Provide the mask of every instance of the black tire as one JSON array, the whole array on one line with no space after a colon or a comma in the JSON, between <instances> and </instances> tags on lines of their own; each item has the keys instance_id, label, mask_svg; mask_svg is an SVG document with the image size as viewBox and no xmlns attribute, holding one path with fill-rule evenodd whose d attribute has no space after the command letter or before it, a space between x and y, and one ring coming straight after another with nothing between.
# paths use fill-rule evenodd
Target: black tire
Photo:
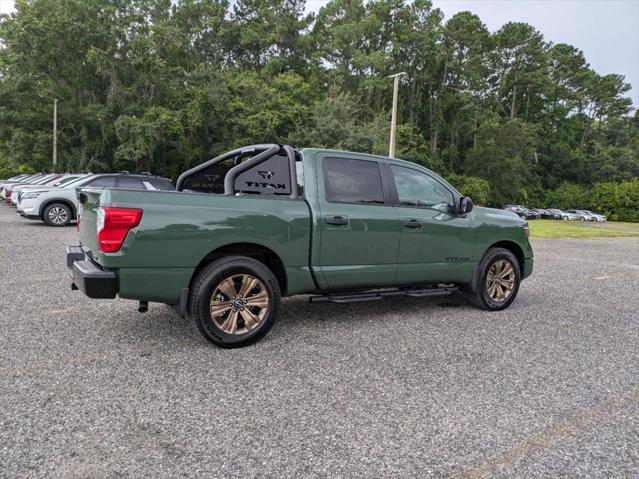
<instances>
[{"instance_id":1,"label":"black tire","mask_svg":"<svg viewBox=\"0 0 639 479\"><path fill-rule=\"evenodd\" d=\"M511 251L504 248L490 248L484 255L476 271L472 289L467 295L470 301L476 306L482 309L492 311L497 311L505 309L513 302L517 295L521 280L520 266L516 257ZM507 262L512 268L512 275L513 285L507 297L502 300L496 300L491 297L488 286L487 277L492 267L502 261ZM500 285L500 290L507 290L505 285L503 289Z\"/></svg>"},{"instance_id":2,"label":"black tire","mask_svg":"<svg viewBox=\"0 0 639 479\"><path fill-rule=\"evenodd\" d=\"M68 225L72 218L72 211L66 204L60 203L52 203L46 206L42 214L42 219L47 225L55 227L63 227Z\"/></svg>"},{"instance_id":3,"label":"black tire","mask_svg":"<svg viewBox=\"0 0 639 479\"><path fill-rule=\"evenodd\" d=\"M189 299L188 314L195 322L201 334L209 341L217 346L224 348L237 348L247 346L256 342L266 335L274 325L280 305L281 295L279 284L274 274L262 263L254 259L242 256L228 256L217 260L209 264L200 271L191 286ZM265 291L267 298L267 308L259 308L260 315L264 309L263 317L255 324L249 326L244 315L255 317L256 308L247 304L245 309L236 309L235 298L228 297L221 292L221 287L230 277L233 284L239 284L236 293L242 293L238 278L247 277L258 280L260 295ZM216 291L223 297L219 304L228 303L230 308L217 319L213 319L211 311L213 296ZM230 333L221 328L230 320L234 323L233 329L238 328L240 332ZM228 317L235 313L235 319ZM250 300L248 292L245 296ZM243 298L238 294L238 300ZM249 291L258 291L257 288Z\"/></svg>"}]
</instances>

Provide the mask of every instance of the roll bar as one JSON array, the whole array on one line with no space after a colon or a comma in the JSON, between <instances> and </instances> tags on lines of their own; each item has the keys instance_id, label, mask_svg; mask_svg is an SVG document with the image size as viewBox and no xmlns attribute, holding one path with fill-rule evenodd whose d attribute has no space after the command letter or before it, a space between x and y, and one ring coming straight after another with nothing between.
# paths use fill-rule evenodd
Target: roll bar
<instances>
[{"instance_id":1,"label":"roll bar","mask_svg":"<svg viewBox=\"0 0 639 479\"><path fill-rule=\"evenodd\" d=\"M224 195L233 195L235 182L238 175L264 162L270 158L280 153L284 153L288 159L291 184L291 191L290 198L296 198L299 196L295 163L295 151L289 145L267 144L257 144L239 148L222 154L197 166L186 171L180 175L176 183L176 191L182 191L184 182L191 176L216 164L233 157L240 158L251 155L256 155L248 160L235 166L228 171L224 179Z\"/></svg>"}]
</instances>

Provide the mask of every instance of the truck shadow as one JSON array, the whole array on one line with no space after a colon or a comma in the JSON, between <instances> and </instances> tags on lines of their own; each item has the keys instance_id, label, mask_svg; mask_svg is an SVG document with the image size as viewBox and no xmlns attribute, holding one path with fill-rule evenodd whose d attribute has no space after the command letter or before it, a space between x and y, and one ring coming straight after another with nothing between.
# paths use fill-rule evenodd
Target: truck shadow
<instances>
[{"instance_id":1,"label":"truck shadow","mask_svg":"<svg viewBox=\"0 0 639 479\"><path fill-rule=\"evenodd\" d=\"M340 330L340 324L345 327L357 322L368 322L401 321L402 317L439 317L453 313L450 309L474 309L460 294L436 298L387 298L378 301L344 304L325 303L319 304L310 304L307 296L284 298L279 312L279 316L274 328L267 337L258 343L272 339L275 334L278 340L284 340L290 336L295 337L295 341L299 341L300 335L313 334L313 330L322 331L329 325ZM127 313L120 327L126 325L130 337L145 336L159 342L168 341L172 344L181 344L185 347L191 347L194 343L209 345L200 335L193 321L188 318L182 318L170 308L164 305L151 304L148 313L142 314L131 311Z\"/></svg>"},{"instance_id":2,"label":"truck shadow","mask_svg":"<svg viewBox=\"0 0 639 479\"><path fill-rule=\"evenodd\" d=\"M297 323L301 321L358 321L365 320L369 321L388 320L390 316L409 314L441 314L448 308L472 308L462 295L457 294L449 296L426 298L393 297L375 301L342 304L332 303L325 303L315 304L309 303L307 296L287 298L283 300L279 319L279 323Z\"/></svg>"}]
</instances>

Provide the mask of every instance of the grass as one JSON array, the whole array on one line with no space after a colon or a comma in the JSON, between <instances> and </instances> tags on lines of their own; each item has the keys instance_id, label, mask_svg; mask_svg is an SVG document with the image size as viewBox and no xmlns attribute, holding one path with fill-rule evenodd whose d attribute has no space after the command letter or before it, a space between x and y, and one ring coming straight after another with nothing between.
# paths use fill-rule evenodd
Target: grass
<instances>
[{"instance_id":1,"label":"grass","mask_svg":"<svg viewBox=\"0 0 639 479\"><path fill-rule=\"evenodd\" d=\"M593 222L571 221L549 220L529 220L531 238L538 238L562 239L579 238L616 237L639 237L639 223L609 222L611 221L598 223Z\"/></svg>"}]
</instances>

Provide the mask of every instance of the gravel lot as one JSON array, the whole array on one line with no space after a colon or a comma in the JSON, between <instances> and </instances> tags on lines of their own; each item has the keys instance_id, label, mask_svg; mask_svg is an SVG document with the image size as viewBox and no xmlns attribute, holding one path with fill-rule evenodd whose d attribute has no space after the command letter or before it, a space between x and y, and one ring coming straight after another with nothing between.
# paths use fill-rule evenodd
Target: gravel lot
<instances>
[{"instance_id":1,"label":"gravel lot","mask_svg":"<svg viewBox=\"0 0 639 479\"><path fill-rule=\"evenodd\" d=\"M0 328L2 361L0 371L0 474L4 477L242 477L639 477L639 238L535 241L536 260L534 276L524 282L517 301L503 313L485 313L456 300L395 299L352 305L309 305L305 298L286 299L280 320L265 340L245 350L216 350L201 338L193 325L162 305L151 304L147 314L138 314L135 302L90 300L69 288L63 247L76 239L76 228L54 229L16 217L13 209L0 204Z\"/></svg>"}]
</instances>

